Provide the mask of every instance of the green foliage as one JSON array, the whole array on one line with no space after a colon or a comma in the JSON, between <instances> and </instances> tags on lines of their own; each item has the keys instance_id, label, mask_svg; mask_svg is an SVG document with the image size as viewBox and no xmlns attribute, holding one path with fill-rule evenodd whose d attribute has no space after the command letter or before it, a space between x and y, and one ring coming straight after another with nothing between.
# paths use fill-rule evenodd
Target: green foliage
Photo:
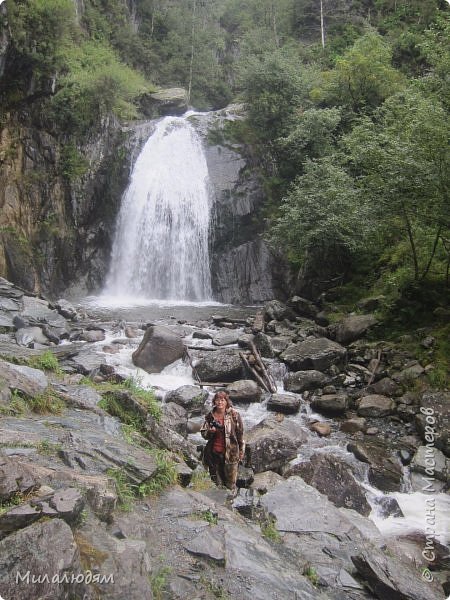
<instances>
[{"instance_id":1,"label":"green foliage","mask_svg":"<svg viewBox=\"0 0 450 600\"><path fill-rule=\"evenodd\" d=\"M314 162L310 161L305 164L305 174L296 180L280 209L280 215L276 220L271 231L271 240L273 244L285 248L292 261L303 260L307 254L317 262L325 261L338 256L346 257L357 252L365 242L369 225L367 218L367 207L360 204L358 191L351 177L340 167L334 164L331 159L325 158Z\"/></svg>"},{"instance_id":2,"label":"green foliage","mask_svg":"<svg viewBox=\"0 0 450 600\"><path fill-rule=\"evenodd\" d=\"M162 410L160 405L157 400L153 391L141 387L141 380L137 377L129 377L122 384L124 388L130 390L135 397L143 404L153 418L159 422L162 416Z\"/></svg>"},{"instance_id":3,"label":"green foliage","mask_svg":"<svg viewBox=\"0 0 450 600\"><path fill-rule=\"evenodd\" d=\"M20 505L23 501L23 496L20 492L16 492L10 499L6 500L0 500L0 516L4 514L15 507L16 506Z\"/></svg>"},{"instance_id":4,"label":"green foliage","mask_svg":"<svg viewBox=\"0 0 450 600\"><path fill-rule=\"evenodd\" d=\"M218 515L209 509L204 511L198 512L193 515L195 519L198 519L206 521L211 525L217 525L218 521Z\"/></svg>"},{"instance_id":5,"label":"green foliage","mask_svg":"<svg viewBox=\"0 0 450 600\"><path fill-rule=\"evenodd\" d=\"M309 565L306 565L303 571L303 575L308 578L311 583L316 588L319 582L319 578L318 574L316 570L313 566Z\"/></svg>"},{"instance_id":6,"label":"green foliage","mask_svg":"<svg viewBox=\"0 0 450 600\"><path fill-rule=\"evenodd\" d=\"M61 399L53 390L49 389L39 395L34 397L27 397L26 400L27 404L32 411L38 414L61 414L61 413L65 406L64 402Z\"/></svg>"},{"instance_id":7,"label":"green foliage","mask_svg":"<svg viewBox=\"0 0 450 600\"><path fill-rule=\"evenodd\" d=\"M277 529L275 520L272 518L268 518L263 522L261 524L261 532L264 537L269 540L280 544L282 540L280 532Z\"/></svg>"},{"instance_id":8,"label":"green foliage","mask_svg":"<svg viewBox=\"0 0 450 600\"><path fill-rule=\"evenodd\" d=\"M143 497L160 493L166 488L177 483L178 474L177 476L176 464L168 451L155 449L149 452L156 458L157 467L156 471L149 480L141 484L138 488L138 496Z\"/></svg>"},{"instance_id":9,"label":"green foliage","mask_svg":"<svg viewBox=\"0 0 450 600\"><path fill-rule=\"evenodd\" d=\"M208 473L204 469L197 468L192 475L190 486L194 491L201 492L212 488L214 485Z\"/></svg>"},{"instance_id":10,"label":"green foliage","mask_svg":"<svg viewBox=\"0 0 450 600\"><path fill-rule=\"evenodd\" d=\"M369 30L365 35L358 39L350 49L342 56L337 58L334 69L323 74L323 87L312 91L312 97L318 101L323 100L328 103L345 106L357 113L371 111L382 103L382 101L403 87L405 83L403 76L392 67L392 50L388 43L375 31Z\"/></svg>"},{"instance_id":11,"label":"green foliage","mask_svg":"<svg viewBox=\"0 0 450 600\"><path fill-rule=\"evenodd\" d=\"M50 371L58 374L62 373L59 363L58 358L50 351L46 351L39 355L31 357L28 361L29 366L34 368L39 369L46 371Z\"/></svg>"},{"instance_id":12,"label":"green foliage","mask_svg":"<svg viewBox=\"0 0 450 600\"><path fill-rule=\"evenodd\" d=\"M106 471L107 475L113 479L115 483L115 487L118 499L118 505L120 509L126 512L131 511L135 498L135 494L133 490L133 485L129 481L124 471L119 468L111 468Z\"/></svg>"},{"instance_id":13,"label":"green foliage","mask_svg":"<svg viewBox=\"0 0 450 600\"><path fill-rule=\"evenodd\" d=\"M86 173L89 167L88 161L87 161L72 142L63 147L60 162L61 173L70 181L72 181L80 177Z\"/></svg>"},{"instance_id":14,"label":"green foliage","mask_svg":"<svg viewBox=\"0 0 450 600\"><path fill-rule=\"evenodd\" d=\"M128 119L137 117L136 107L131 102L138 96L151 89L143 77L118 60L112 48L103 42L87 41L78 46L72 46L68 51L65 62L66 74L61 78L60 87L51 100L49 108L51 118L73 132L81 135L86 134L89 128L96 126L102 115L112 111L121 119ZM78 176L83 173L86 166L73 145L67 149L63 159L63 168L67 176Z\"/></svg>"},{"instance_id":15,"label":"green foliage","mask_svg":"<svg viewBox=\"0 0 450 600\"><path fill-rule=\"evenodd\" d=\"M154 599L157 600L163 600L167 587L168 583L167 578L170 574L172 570L170 567L162 567L151 574L150 578L150 582Z\"/></svg>"},{"instance_id":16,"label":"green foliage","mask_svg":"<svg viewBox=\"0 0 450 600\"><path fill-rule=\"evenodd\" d=\"M42 439L36 446L37 449L40 454L48 455L52 455L58 453L62 448L61 444L57 443L57 444L53 443L46 439Z\"/></svg>"}]
</instances>

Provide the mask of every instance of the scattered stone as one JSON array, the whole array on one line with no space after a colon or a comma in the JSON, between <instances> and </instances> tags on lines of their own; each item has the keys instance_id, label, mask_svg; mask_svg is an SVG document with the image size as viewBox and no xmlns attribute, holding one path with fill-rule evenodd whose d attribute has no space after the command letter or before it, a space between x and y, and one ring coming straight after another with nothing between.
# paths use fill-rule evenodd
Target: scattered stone
<instances>
[{"instance_id":1,"label":"scattered stone","mask_svg":"<svg viewBox=\"0 0 450 600\"><path fill-rule=\"evenodd\" d=\"M318 396L314 397L311 403L311 407L315 410L328 415L341 415L345 413L348 408L349 403L348 396L341 394L334 394L330 395L326 395Z\"/></svg>"},{"instance_id":2,"label":"scattered stone","mask_svg":"<svg viewBox=\"0 0 450 600\"><path fill-rule=\"evenodd\" d=\"M238 354L232 350L221 350L219 351L210 353L199 361L195 366L197 373L202 381L208 382L230 382L241 379L242 370L242 362Z\"/></svg>"},{"instance_id":3,"label":"scattered stone","mask_svg":"<svg viewBox=\"0 0 450 600\"><path fill-rule=\"evenodd\" d=\"M18 329L15 334L15 338L18 345L29 347L33 347L33 343L44 345L49 345L50 341L48 337L42 331L41 327L36 326L34 327L26 327Z\"/></svg>"},{"instance_id":4,"label":"scattered stone","mask_svg":"<svg viewBox=\"0 0 450 600\"><path fill-rule=\"evenodd\" d=\"M183 545L187 551L197 556L203 557L213 561L219 565L224 565L225 561L225 544L223 526L219 525L206 528L189 542Z\"/></svg>"},{"instance_id":5,"label":"scattered stone","mask_svg":"<svg viewBox=\"0 0 450 600\"><path fill-rule=\"evenodd\" d=\"M281 321L284 319L295 320L295 314L292 309L281 302L277 300L273 300L268 302L264 305L264 309L265 317L266 322L274 320Z\"/></svg>"},{"instance_id":6,"label":"scattered stone","mask_svg":"<svg viewBox=\"0 0 450 600\"><path fill-rule=\"evenodd\" d=\"M6 457L5 455L0 454L0 501L8 501L18 493L25 494L40 486L39 485L33 473L32 467L23 464L16 459Z\"/></svg>"},{"instance_id":7,"label":"scattered stone","mask_svg":"<svg viewBox=\"0 0 450 600\"><path fill-rule=\"evenodd\" d=\"M276 485L285 480L282 476L277 473L273 471L267 471L255 474L253 482L250 487L255 490L260 494L265 494Z\"/></svg>"},{"instance_id":8,"label":"scattered stone","mask_svg":"<svg viewBox=\"0 0 450 600\"><path fill-rule=\"evenodd\" d=\"M335 506L347 508L355 510L364 516L368 516L372 510L367 500L363 489L356 481L349 466L337 457L331 454L320 453L313 455L310 461L298 464L295 469L295 474L299 474L305 481L327 497Z\"/></svg>"},{"instance_id":9,"label":"scattered stone","mask_svg":"<svg viewBox=\"0 0 450 600\"><path fill-rule=\"evenodd\" d=\"M78 314L76 310L71 303L64 299L60 299L55 302L55 307L62 316L67 319L74 320L78 320Z\"/></svg>"},{"instance_id":10,"label":"scattered stone","mask_svg":"<svg viewBox=\"0 0 450 600\"><path fill-rule=\"evenodd\" d=\"M174 333L166 327L157 325L148 327L141 343L136 351L132 355L133 364L143 369L149 373L160 373L164 367L183 357L185 350L184 345L180 336Z\"/></svg>"},{"instance_id":11,"label":"scattered stone","mask_svg":"<svg viewBox=\"0 0 450 600\"><path fill-rule=\"evenodd\" d=\"M420 446L413 458L411 464L411 470L434 477L445 482L448 480L448 467L450 462L441 451L436 448L432 448L425 446Z\"/></svg>"},{"instance_id":12,"label":"scattered stone","mask_svg":"<svg viewBox=\"0 0 450 600\"><path fill-rule=\"evenodd\" d=\"M424 368L420 364L416 362L416 363L406 368L399 372L392 375L393 380L399 383L404 383L417 378L424 374Z\"/></svg>"},{"instance_id":13,"label":"scattered stone","mask_svg":"<svg viewBox=\"0 0 450 600\"><path fill-rule=\"evenodd\" d=\"M281 360L287 363L291 369L295 371L310 370L324 371L336 364L342 364L346 356L346 349L339 344L326 338L315 338L300 343L290 345L280 356Z\"/></svg>"},{"instance_id":14,"label":"scattered stone","mask_svg":"<svg viewBox=\"0 0 450 600\"><path fill-rule=\"evenodd\" d=\"M395 407L395 402L386 396L372 394L362 398L357 409L357 414L362 417L383 417L394 413Z\"/></svg>"},{"instance_id":15,"label":"scattered stone","mask_svg":"<svg viewBox=\"0 0 450 600\"><path fill-rule=\"evenodd\" d=\"M450 457L450 392L443 391L437 392L426 391L420 400L420 411L416 417L416 425L422 437L426 443L430 443L431 438L426 428L427 425L433 427L434 435L432 436L435 446L443 452L448 457Z\"/></svg>"},{"instance_id":16,"label":"scattered stone","mask_svg":"<svg viewBox=\"0 0 450 600\"><path fill-rule=\"evenodd\" d=\"M34 397L38 396L44 392L48 386L48 380L45 374L40 370L25 366L16 365L2 360L0 358L0 372L2 378L10 389L14 389L19 391L27 396Z\"/></svg>"},{"instance_id":17,"label":"scattered stone","mask_svg":"<svg viewBox=\"0 0 450 600\"><path fill-rule=\"evenodd\" d=\"M182 406L173 402L167 402L162 405L163 416L160 423L175 431L184 437L187 437L187 410Z\"/></svg>"},{"instance_id":18,"label":"scattered stone","mask_svg":"<svg viewBox=\"0 0 450 600\"><path fill-rule=\"evenodd\" d=\"M389 377L385 377L367 387L367 392L377 395L393 397L401 396L402 392L402 388Z\"/></svg>"},{"instance_id":19,"label":"scattered stone","mask_svg":"<svg viewBox=\"0 0 450 600\"><path fill-rule=\"evenodd\" d=\"M432 336L426 336L420 343L423 348L428 349L432 348L435 346L436 340L437 339Z\"/></svg>"},{"instance_id":20,"label":"scattered stone","mask_svg":"<svg viewBox=\"0 0 450 600\"><path fill-rule=\"evenodd\" d=\"M254 402L260 402L262 394L262 390L254 380L238 380L233 383L228 385L226 389L230 396L231 402L241 402L245 403Z\"/></svg>"},{"instance_id":21,"label":"scattered stone","mask_svg":"<svg viewBox=\"0 0 450 600\"><path fill-rule=\"evenodd\" d=\"M133 339L139 337L140 337L141 333L137 327L127 326L126 326L124 330L124 333L127 338Z\"/></svg>"},{"instance_id":22,"label":"scattered stone","mask_svg":"<svg viewBox=\"0 0 450 600\"><path fill-rule=\"evenodd\" d=\"M101 329L90 329L85 331L80 335L80 339L84 341L93 343L94 342L103 341L105 338L105 331Z\"/></svg>"},{"instance_id":23,"label":"scattered stone","mask_svg":"<svg viewBox=\"0 0 450 600\"><path fill-rule=\"evenodd\" d=\"M199 331L194 331L192 337L195 339L212 340L214 335L211 331L201 330Z\"/></svg>"},{"instance_id":24,"label":"scattered stone","mask_svg":"<svg viewBox=\"0 0 450 600\"><path fill-rule=\"evenodd\" d=\"M79 551L73 537L70 527L61 519L53 519L49 521L41 521L11 534L4 540L0 541L0 574L2 583L1 594L6 598L13 598L17 600L36 600L43 598L83 597L87 590L82 583L65 584L63 576L68 573L78 574L83 572L79 559ZM20 573L24 576L28 572L36 577L47 574L49 579L44 578L31 584L25 580L17 580L16 574ZM53 578L59 580L54 583Z\"/></svg>"},{"instance_id":25,"label":"scattered stone","mask_svg":"<svg viewBox=\"0 0 450 600\"><path fill-rule=\"evenodd\" d=\"M247 465L251 466L256 474L268 470L275 470L281 468L285 463L294 458L297 454L297 448L306 438L306 432L293 422L284 421L280 424L274 419L269 417L247 432L246 436L247 450Z\"/></svg>"},{"instance_id":26,"label":"scattered stone","mask_svg":"<svg viewBox=\"0 0 450 600\"><path fill-rule=\"evenodd\" d=\"M293 414L297 413L300 407L301 401L300 397L288 394L272 394L267 404L267 409L272 411L279 412L286 414Z\"/></svg>"},{"instance_id":27,"label":"scattered stone","mask_svg":"<svg viewBox=\"0 0 450 600\"><path fill-rule=\"evenodd\" d=\"M403 477L401 464L397 456L393 456L386 447L384 442L376 440L368 440L365 442L352 442L347 445L348 451L352 452L358 460L369 464L369 468L368 477L371 484L386 492L395 491L400 491Z\"/></svg>"},{"instance_id":28,"label":"scattered stone","mask_svg":"<svg viewBox=\"0 0 450 600\"><path fill-rule=\"evenodd\" d=\"M434 600L442 596L442 588L434 581L426 582L417 577L417 569L403 559L400 568L393 568L393 561L391 556L374 547L369 552L363 551L352 557L353 562L361 577L368 582L370 588L380 600L390 600L394 599L403 600Z\"/></svg>"},{"instance_id":29,"label":"scattered stone","mask_svg":"<svg viewBox=\"0 0 450 600\"><path fill-rule=\"evenodd\" d=\"M314 390L322 387L330 381L330 377L316 370L310 370L308 371L297 371L293 373L289 373L284 382L286 390L297 393L301 393L308 390Z\"/></svg>"},{"instance_id":30,"label":"scattered stone","mask_svg":"<svg viewBox=\"0 0 450 600\"><path fill-rule=\"evenodd\" d=\"M359 431L365 431L366 427L366 419L361 417L356 417L343 422L342 422L339 429L345 433L351 433L349 434L355 433Z\"/></svg>"},{"instance_id":31,"label":"scattered stone","mask_svg":"<svg viewBox=\"0 0 450 600\"><path fill-rule=\"evenodd\" d=\"M191 385L185 385L167 393L165 400L167 402L172 402L178 404L188 411L192 414L197 414L201 413L208 398L208 392L199 387Z\"/></svg>"},{"instance_id":32,"label":"scattered stone","mask_svg":"<svg viewBox=\"0 0 450 600\"><path fill-rule=\"evenodd\" d=\"M374 316L369 314L370 315L351 315L343 320L343 321L332 327L336 341L341 344L348 344L355 341L361 337L372 327L378 322Z\"/></svg>"},{"instance_id":33,"label":"scattered stone","mask_svg":"<svg viewBox=\"0 0 450 600\"><path fill-rule=\"evenodd\" d=\"M326 437L330 435L331 433L331 427L329 423L320 422L316 421L310 425L310 430L315 432L316 433L321 437Z\"/></svg>"},{"instance_id":34,"label":"scattered stone","mask_svg":"<svg viewBox=\"0 0 450 600\"><path fill-rule=\"evenodd\" d=\"M213 345L218 346L223 346L238 343L239 335L235 329L229 330L225 328L219 331L213 338L212 341Z\"/></svg>"},{"instance_id":35,"label":"scattered stone","mask_svg":"<svg viewBox=\"0 0 450 600\"><path fill-rule=\"evenodd\" d=\"M375 436L379 434L379 428L375 427L368 427L365 433L370 436Z\"/></svg>"}]
</instances>

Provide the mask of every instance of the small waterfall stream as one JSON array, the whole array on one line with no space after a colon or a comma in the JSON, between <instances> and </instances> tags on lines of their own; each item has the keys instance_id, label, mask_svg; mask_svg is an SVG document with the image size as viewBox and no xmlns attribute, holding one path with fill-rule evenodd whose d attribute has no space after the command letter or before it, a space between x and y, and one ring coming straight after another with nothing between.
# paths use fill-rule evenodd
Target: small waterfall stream
<instances>
[{"instance_id":1,"label":"small waterfall stream","mask_svg":"<svg viewBox=\"0 0 450 600\"><path fill-rule=\"evenodd\" d=\"M210 194L207 165L201 141L188 119L184 117L165 117L159 122L137 159L128 188L123 197L114 239L110 271L106 283L105 294L118 297L131 296L149 299L198 301L211 299L210 269L208 244L210 219Z\"/></svg>"}]
</instances>

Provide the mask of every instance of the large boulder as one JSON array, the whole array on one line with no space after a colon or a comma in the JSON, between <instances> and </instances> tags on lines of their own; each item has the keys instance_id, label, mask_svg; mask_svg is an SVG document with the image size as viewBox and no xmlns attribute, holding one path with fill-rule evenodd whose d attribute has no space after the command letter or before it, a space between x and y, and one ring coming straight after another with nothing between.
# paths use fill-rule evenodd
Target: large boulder
<instances>
[{"instance_id":1,"label":"large boulder","mask_svg":"<svg viewBox=\"0 0 450 600\"><path fill-rule=\"evenodd\" d=\"M143 369L149 373L158 373L162 371L164 367L183 357L185 348L181 337L165 327L157 325L155 326L150 326L146 331L143 339L137 350L132 355L133 364Z\"/></svg>"},{"instance_id":2,"label":"large boulder","mask_svg":"<svg viewBox=\"0 0 450 600\"><path fill-rule=\"evenodd\" d=\"M399 459L391 454L387 448L385 443L377 440L363 442L352 442L347 445L347 449L354 454L357 459L361 461L369 464L368 477L370 483L379 489L386 492L401 490L403 475L402 467Z\"/></svg>"},{"instance_id":3,"label":"large boulder","mask_svg":"<svg viewBox=\"0 0 450 600\"><path fill-rule=\"evenodd\" d=\"M208 397L208 391L193 385L185 385L167 393L165 399L166 403L172 402L181 406L189 412L200 414Z\"/></svg>"},{"instance_id":4,"label":"large boulder","mask_svg":"<svg viewBox=\"0 0 450 600\"><path fill-rule=\"evenodd\" d=\"M8 500L17 494L25 494L38 487L38 483L34 475L31 467L16 460L0 454L0 502Z\"/></svg>"},{"instance_id":5,"label":"large boulder","mask_svg":"<svg viewBox=\"0 0 450 600\"><path fill-rule=\"evenodd\" d=\"M1 593L6 598L13 598L17 600L37 600L43 598L54 598L83 597L85 590L84 583L71 582L71 574L77 575L83 572L79 560L79 552L70 527L62 519L54 519L50 521L44 521L31 525L12 534L0 542L0 579ZM36 581L32 581L31 577L40 578ZM64 574L69 575L65 580ZM29 577L27 582L27 573Z\"/></svg>"},{"instance_id":6,"label":"large boulder","mask_svg":"<svg viewBox=\"0 0 450 600\"><path fill-rule=\"evenodd\" d=\"M341 415L345 413L348 408L349 402L348 397L344 394L328 394L314 397L311 403L311 407L321 413L329 415Z\"/></svg>"},{"instance_id":7,"label":"large boulder","mask_svg":"<svg viewBox=\"0 0 450 600\"><path fill-rule=\"evenodd\" d=\"M212 341L213 345L218 346L225 346L230 344L234 344L238 343L239 335L238 331L235 329L231 329L223 328L213 337Z\"/></svg>"},{"instance_id":8,"label":"large boulder","mask_svg":"<svg viewBox=\"0 0 450 600\"><path fill-rule=\"evenodd\" d=\"M2 378L10 389L15 389L24 394L31 397L36 397L43 393L47 388L48 384L48 380L45 374L40 370L25 366L15 365L2 360L0 360L0 373Z\"/></svg>"},{"instance_id":9,"label":"large boulder","mask_svg":"<svg viewBox=\"0 0 450 600\"><path fill-rule=\"evenodd\" d=\"M448 481L448 469L450 462L441 451L434 447L420 446L417 450L411 462L411 470L427 475L431 474L438 479L444 481Z\"/></svg>"},{"instance_id":10,"label":"large boulder","mask_svg":"<svg viewBox=\"0 0 450 600\"><path fill-rule=\"evenodd\" d=\"M271 470L278 470L290 460L296 457L299 447L306 439L307 435L303 429L298 425L292 422L284 421L280 423L273 418L269 417L250 430L245 436L247 445L247 464L252 467L255 473Z\"/></svg>"},{"instance_id":11,"label":"large boulder","mask_svg":"<svg viewBox=\"0 0 450 600\"><path fill-rule=\"evenodd\" d=\"M371 511L371 507L367 500L363 489L356 481L349 466L339 458L330 454L321 453L313 455L309 462L303 462L295 466L290 472L290 474L298 474L310 485L326 496L335 506L353 509L365 516L369 515Z\"/></svg>"},{"instance_id":12,"label":"large boulder","mask_svg":"<svg viewBox=\"0 0 450 600\"><path fill-rule=\"evenodd\" d=\"M299 296L295 296L290 298L287 303L289 307L293 308L298 315L309 318L314 319L320 311L315 304L309 300L306 299Z\"/></svg>"},{"instance_id":13,"label":"large boulder","mask_svg":"<svg viewBox=\"0 0 450 600\"><path fill-rule=\"evenodd\" d=\"M274 393L269 399L267 405L267 409L273 411L288 414L293 414L297 413L300 407L301 401L300 397L290 394L282 394Z\"/></svg>"},{"instance_id":14,"label":"large boulder","mask_svg":"<svg viewBox=\"0 0 450 600\"><path fill-rule=\"evenodd\" d=\"M230 399L234 402L242 402L246 403L253 402L259 402L261 399L262 391L255 381L251 380L238 380L228 385L226 389L230 396Z\"/></svg>"},{"instance_id":15,"label":"large boulder","mask_svg":"<svg viewBox=\"0 0 450 600\"><path fill-rule=\"evenodd\" d=\"M185 113L188 107L187 96L187 91L183 88L169 88L165 89L162 89L156 92L143 94L140 99L141 110L146 117L153 118L160 116L171 115L181 115Z\"/></svg>"},{"instance_id":16,"label":"large boulder","mask_svg":"<svg viewBox=\"0 0 450 600\"><path fill-rule=\"evenodd\" d=\"M265 320L268 321L276 320L281 321L285 319L295 320L295 314L293 310L278 300L271 300L264 305Z\"/></svg>"},{"instance_id":17,"label":"large boulder","mask_svg":"<svg viewBox=\"0 0 450 600\"><path fill-rule=\"evenodd\" d=\"M429 391L424 393L420 401L420 412L416 418L416 424L424 440L428 443L432 442L439 449L448 457L450 457L450 392L438 391L440 392L431 392Z\"/></svg>"},{"instance_id":18,"label":"large boulder","mask_svg":"<svg viewBox=\"0 0 450 600\"><path fill-rule=\"evenodd\" d=\"M326 338L313 338L300 343L290 345L280 356L281 360L288 364L291 370L297 371L306 370L313 370L324 371L328 369L333 365L343 363L346 357L346 349L339 344Z\"/></svg>"},{"instance_id":19,"label":"large boulder","mask_svg":"<svg viewBox=\"0 0 450 600\"><path fill-rule=\"evenodd\" d=\"M310 390L313 390L324 387L330 383L331 383L331 378L317 370L310 370L306 371L297 371L288 374L284 381L285 389L292 392L299 393Z\"/></svg>"},{"instance_id":20,"label":"large boulder","mask_svg":"<svg viewBox=\"0 0 450 600\"><path fill-rule=\"evenodd\" d=\"M357 412L359 417L382 417L390 415L394 412L396 406L395 401L385 396L373 394L372 395L364 396L360 401Z\"/></svg>"},{"instance_id":21,"label":"large boulder","mask_svg":"<svg viewBox=\"0 0 450 600\"><path fill-rule=\"evenodd\" d=\"M210 353L199 361L195 366L197 373L202 381L208 382L232 382L241 378L242 372L242 362L238 353L231 350L223 350Z\"/></svg>"},{"instance_id":22,"label":"large boulder","mask_svg":"<svg viewBox=\"0 0 450 600\"><path fill-rule=\"evenodd\" d=\"M333 326L333 331L336 341L342 344L348 344L358 339L364 335L370 327L374 326L377 322L377 320L374 316L369 314L370 315L351 315L346 318L335 326Z\"/></svg>"}]
</instances>

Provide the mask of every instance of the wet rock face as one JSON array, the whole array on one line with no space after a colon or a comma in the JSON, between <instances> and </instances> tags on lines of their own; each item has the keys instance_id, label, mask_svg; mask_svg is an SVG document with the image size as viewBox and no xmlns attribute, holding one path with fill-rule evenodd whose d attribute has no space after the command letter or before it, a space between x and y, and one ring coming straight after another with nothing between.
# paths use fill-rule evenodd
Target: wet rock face
<instances>
[{"instance_id":1,"label":"wet rock face","mask_svg":"<svg viewBox=\"0 0 450 600\"><path fill-rule=\"evenodd\" d=\"M210 180L214 198L212 222L214 226L211 232L212 242L211 271L214 297L223 302L232 303L263 302L279 295L285 295L283 278L288 272L287 268L275 258L264 241L257 238L262 229L262 219L258 218L264 198L262 183L255 168L251 168L251 159L245 146L227 139L224 128L228 122L243 119L242 106L229 106L222 110L191 117L191 121L203 139Z\"/></svg>"}]
</instances>

